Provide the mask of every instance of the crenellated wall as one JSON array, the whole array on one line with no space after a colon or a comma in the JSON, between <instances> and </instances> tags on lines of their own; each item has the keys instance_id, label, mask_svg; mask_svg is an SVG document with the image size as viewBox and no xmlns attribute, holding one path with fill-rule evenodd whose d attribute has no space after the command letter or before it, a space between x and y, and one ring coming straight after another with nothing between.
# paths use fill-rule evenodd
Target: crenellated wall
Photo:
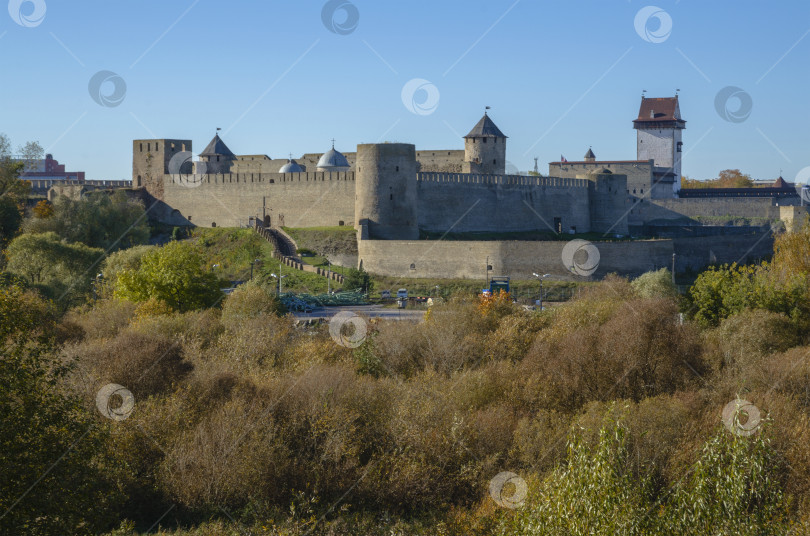
<instances>
[{"instance_id":1,"label":"crenellated wall","mask_svg":"<svg viewBox=\"0 0 810 536\"><path fill-rule=\"evenodd\" d=\"M246 226L250 217L269 217L271 224L296 227L352 225L354 221L355 174L351 172L339 173L307 172L287 174L163 175L163 196L160 200L172 210L168 223L176 225L191 224L204 227L219 226Z\"/></svg>"},{"instance_id":2,"label":"crenellated wall","mask_svg":"<svg viewBox=\"0 0 810 536\"><path fill-rule=\"evenodd\" d=\"M438 173L418 173L417 178L417 191L420 229L438 232L472 232L495 231L503 232L539 230L548 231L560 228L567 233L572 226L580 232L590 231L589 180L517 176Z\"/></svg>"}]
</instances>

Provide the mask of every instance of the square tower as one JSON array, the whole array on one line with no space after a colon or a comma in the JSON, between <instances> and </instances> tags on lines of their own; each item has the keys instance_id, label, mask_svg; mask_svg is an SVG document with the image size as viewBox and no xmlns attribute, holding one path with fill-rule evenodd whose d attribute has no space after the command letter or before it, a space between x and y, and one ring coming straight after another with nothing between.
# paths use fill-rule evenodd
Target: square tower
<instances>
[{"instance_id":1,"label":"square tower","mask_svg":"<svg viewBox=\"0 0 810 536\"><path fill-rule=\"evenodd\" d=\"M133 171L132 180L134 188L145 187L156 199L162 199L163 191L163 176L169 173L169 165L173 157L180 153L192 151L192 140L160 139L133 140Z\"/></svg>"},{"instance_id":2,"label":"square tower","mask_svg":"<svg viewBox=\"0 0 810 536\"><path fill-rule=\"evenodd\" d=\"M682 174L681 165L682 145L682 131L685 127L686 121L681 118L678 99L677 95L671 98L648 98L642 97L638 118L633 121L634 127L637 131L637 160L653 160L656 168L656 174L660 180L673 181L673 193L677 193L680 188L680 181Z\"/></svg>"}]
</instances>

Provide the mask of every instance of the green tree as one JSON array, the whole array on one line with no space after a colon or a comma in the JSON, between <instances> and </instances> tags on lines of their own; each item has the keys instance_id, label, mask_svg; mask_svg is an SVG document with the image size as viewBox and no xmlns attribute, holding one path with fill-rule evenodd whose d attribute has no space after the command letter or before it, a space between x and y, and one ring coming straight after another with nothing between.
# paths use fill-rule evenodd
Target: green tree
<instances>
[{"instance_id":1,"label":"green tree","mask_svg":"<svg viewBox=\"0 0 810 536\"><path fill-rule=\"evenodd\" d=\"M37 141L30 141L19 147L18 152L24 166L22 172L37 171L37 167L38 161L42 160L45 151Z\"/></svg>"},{"instance_id":2,"label":"green tree","mask_svg":"<svg viewBox=\"0 0 810 536\"><path fill-rule=\"evenodd\" d=\"M788 534L788 506L780 481L778 456L768 439L762 436L767 428L767 423L762 423L755 437L740 437L722 427L704 446L700 458L686 481L675 488L674 495L661 519L664 534L725 534L767 536Z\"/></svg>"},{"instance_id":3,"label":"green tree","mask_svg":"<svg viewBox=\"0 0 810 536\"><path fill-rule=\"evenodd\" d=\"M107 439L107 425L92 416L76 397L68 394L63 379L68 370L55 355L54 331L55 310L33 292L11 286L0 290L0 386L0 476L0 534L94 534L106 527L115 511L114 502L120 499L99 455Z\"/></svg>"},{"instance_id":4,"label":"green tree","mask_svg":"<svg viewBox=\"0 0 810 536\"><path fill-rule=\"evenodd\" d=\"M204 268L203 258L196 246L183 242L172 241L164 246L147 252L141 259L139 269L125 269L118 274L114 293L116 297L136 302L142 302L153 298L164 302L175 310L182 312L212 306L221 299L220 282L216 276Z\"/></svg>"},{"instance_id":5,"label":"green tree","mask_svg":"<svg viewBox=\"0 0 810 536\"><path fill-rule=\"evenodd\" d=\"M20 209L16 200L10 196L0 196L0 249L4 249L19 230L23 219Z\"/></svg>"},{"instance_id":6,"label":"green tree","mask_svg":"<svg viewBox=\"0 0 810 536\"><path fill-rule=\"evenodd\" d=\"M129 198L125 191L117 190L111 195L105 192L96 192L76 201L64 196L59 196L54 200L52 217L46 218L31 218L24 223L25 232L37 233L52 232L71 242L80 242L89 246L112 250L124 249L147 242L150 234L148 224L143 205L140 201Z\"/></svg>"},{"instance_id":7,"label":"green tree","mask_svg":"<svg viewBox=\"0 0 810 536\"><path fill-rule=\"evenodd\" d=\"M677 288L672 281L672 272L664 267L662 269L645 273L632 281L631 285L636 293L643 298L652 298L661 297L666 298L679 296Z\"/></svg>"},{"instance_id":8,"label":"green tree","mask_svg":"<svg viewBox=\"0 0 810 536\"><path fill-rule=\"evenodd\" d=\"M10 243L6 252L8 259L8 271L24 277L33 285L40 287L49 297L57 298L65 305L69 305L89 294L91 281L97 273L97 269L104 257L104 251L81 244L71 244L61 239L55 233L29 234L25 233L19 236Z\"/></svg>"},{"instance_id":9,"label":"green tree","mask_svg":"<svg viewBox=\"0 0 810 536\"><path fill-rule=\"evenodd\" d=\"M10 141L6 135L0 133L0 196L9 196L19 203L24 202L30 191L30 183L19 178L21 172L24 166L22 162L13 161L11 157L11 145Z\"/></svg>"},{"instance_id":10,"label":"green tree","mask_svg":"<svg viewBox=\"0 0 810 536\"><path fill-rule=\"evenodd\" d=\"M372 293L374 285L370 275L362 269L349 269L346 274L343 284L343 288L347 290L363 289L365 293Z\"/></svg>"},{"instance_id":11,"label":"green tree","mask_svg":"<svg viewBox=\"0 0 810 536\"><path fill-rule=\"evenodd\" d=\"M798 326L806 324L810 315L810 293L807 288L808 275L800 273L795 273L785 277L771 264L764 263L754 266L739 266L735 264L710 268L699 275L688 294L691 315L698 324L704 327L715 327L724 319L745 309L762 309L787 315Z\"/></svg>"},{"instance_id":12,"label":"green tree","mask_svg":"<svg viewBox=\"0 0 810 536\"><path fill-rule=\"evenodd\" d=\"M599 433L598 443L593 446L586 443L577 431L573 431L567 450L567 462L544 480L530 499L528 507L520 510L513 516L505 517L498 534L503 536L522 535L569 535L574 536L599 535L640 535L652 533L653 522L648 517L650 484L647 478L633 474L627 441L627 429L619 422L605 422Z\"/></svg>"}]
</instances>

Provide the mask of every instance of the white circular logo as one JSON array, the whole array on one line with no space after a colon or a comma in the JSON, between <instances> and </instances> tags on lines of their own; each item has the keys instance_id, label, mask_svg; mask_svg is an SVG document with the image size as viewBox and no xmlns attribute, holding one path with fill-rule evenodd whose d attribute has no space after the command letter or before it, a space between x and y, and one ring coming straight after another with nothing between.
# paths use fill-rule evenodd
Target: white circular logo
<instances>
[{"instance_id":1,"label":"white circular logo","mask_svg":"<svg viewBox=\"0 0 810 536\"><path fill-rule=\"evenodd\" d=\"M347 0L330 0L323 6L322 13L322 22L327 29L332 32L341 35L347 35L355 31L358 25L360 16L359 11L356 6Z\"/></svg>"},{"instance_id":2,"label":"white circular logo","mask_svg":"<svg viewBox=\"0 0 810 536\"><path fill-rule=\"evenodd\" d=\"M753 106L753 100L749 93L741 88L734 86L727 86L719 91L715 98L715 109L719 116L726 121L734 123L741 123L748 119L751 114Z\"/></svg>"},{"instance_id":3,"label":"white circular logo","mask_svg":"<svg viewBox=\"0 0 810 536\"><path fill-rule=\"evenodd\" d=\"M173 181L185 187L194 188L201 185L202 181L195 181L195 175L205 175L207 172L207 164L203 161L193 162L193 153L189 151L181 151L172 156L168 165L168 171L171 176Z\"/></svg>"},{"instance_id":4,"label":"white circular logo","mask_svg":"<svg viewBox=\"0 0 810 536\"><path fill-rule=\"evenodd\" d=\"M402 102L409 111L417 115L429 115L435 112L439 104L440 96L438 88L428 80L417 78L407 82L403 88L401 94Z\"/></svg>"},{"instance_id":5,"label":"white circular logo","mask_svg":"<svg viewBox=\"0 0 810 536\"><path fill-rule=\"evenodd\" d=\"M635 30L640 37L646 41L652 43L661 43L667 40L671 34L673 23L671 16L664 10L656 6L648 6L639 10L636 15L634 21Z\"/></svg>"},{"instance_id":6,"label":"white circular logo","mask_svg":"<svg viewBox=\"0 0 810 536\"><path fill-rule=\"evenodd\" d=\"M88 90L92 99L99 105L110 108L116 107L123 103L126 95L127 87L126 83L123 78L114 72L103 70L95 74L91 79L88 85Z\"/></svg>"},{"instance_id":7,"label":"white circular logo","mask_svg":"<svg viewBox=\"0 0 810 536\"><path fill-rule=\"evenodd\" d=\"M107 384L98 391L96 398L96 405L102 415L112 420L118 421L122 421L128 418L131 414L135 405L135 400L133 394L123 386L116 384ZM111 398L116 395L121 399L120 405L113 407L111 403Z\"/></svg>"},{"instance_id":8,"label":"white circular logo","mask_svg":"<svg viewBox=\"0 0 810 536\"><path fill-rule=\"evenodd\" d=\"M596 272L600 262L601 257L598 248L590 242L580 239L576 239L567 243L562 250L562 261L565 267L573 274L583 276L589 276Z\"/></svg>"},{"instance_id":9,"label":"white circular logo","mask_svg":"<svg viewBox=\"0 0 810 536\"><path fill-rule=\"evenodd\" d=\"M44 0L9 0L8 9L11 18L19 25L25 27L37 27L43 22L46 14L46 4Z\"/></svg>"},{"instance_id":10,"label":"white circular logo","mask_svg":"<svg viewBox=\"0 0 810 536\"><path fill-rule=\"evenodd\" d=\"M810 184L810 167L805 167L798 172L794 181L797 186L801 184L802 185L806 185Z\"/></svg>"},{"instance_id":11,"label":"white circular logo","mask_svg":"<svg viewBox=\"0 0 810 536\"><path fill-rule=\"evenodd\" d=\"M749 401L741 399L737 399L728 403L723 409L722 418L723 422L727 429L738 436L747 437L755 434L761 421L761 417L759 409Z\"/></svg>"},{"instance_id":12,"label":"white circular logo","mask_svg":"<svg viewBox=\"0 0 810 536\"><path fill-rule=\"evenodd\" d=\"M330 335L335 342L347 348L357 348L363 343L366 338L367 332L367 325L364 319L350 311L341 311L332 317L329 323L329 329Z\"/></svg>"},{"instance_id":13,"label":"white circular logo","mask_svg":"<svg viewBox=\"0 0 810 536\"><path fill-rule=\"evenodd\" d=\"M528 488L525 480L516 474L508 471L504 471L495 476L490 482L489 487L490 497L500 506L506 508L514 509L523 505L526 497ZM509 489L506 488L510 484Z\"/></svg>"}]
</instances>

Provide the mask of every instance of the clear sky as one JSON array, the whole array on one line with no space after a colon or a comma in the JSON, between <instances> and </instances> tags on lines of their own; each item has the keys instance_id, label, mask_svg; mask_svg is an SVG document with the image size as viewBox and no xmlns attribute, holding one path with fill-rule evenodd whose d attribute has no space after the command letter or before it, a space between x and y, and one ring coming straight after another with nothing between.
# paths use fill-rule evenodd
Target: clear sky
<instances>
[{"instance_id":1,"label":"clear sky","mask_svg":"<svg viewBox=\"0 0 810 536\"><path fill-rule=\"evenodd\" d=\"M635 131L631 130L643 89L650 96L672 96L678 88L685 120L683 172L694 178L713 178L721 169L738 168L758 178L795 178L810 165L810 1L798 0L776 2L684 0L547 1L409 0L254 1L242 0L32 1L10 0L8 13L0 10L0 100L3 104L0 126L16 146L34 139L71 170L87 171L87 179L131 178L131 141L139 137L192 139L196 151L202 150L220 126L225 143L237 154L267 154L274 158L328 150L333 137L339 150L354 151L358 143L393 141L414 143L418 149L463 149L462 137L478 120L487 104L494 122L509 136L507 159L520 170L530 169L539 156L541 173L562 155L579 161L590 145L599 159L635 159ZM735 96L716 104L717 94L731 85Z\"/></svg>"}]
</instances>

